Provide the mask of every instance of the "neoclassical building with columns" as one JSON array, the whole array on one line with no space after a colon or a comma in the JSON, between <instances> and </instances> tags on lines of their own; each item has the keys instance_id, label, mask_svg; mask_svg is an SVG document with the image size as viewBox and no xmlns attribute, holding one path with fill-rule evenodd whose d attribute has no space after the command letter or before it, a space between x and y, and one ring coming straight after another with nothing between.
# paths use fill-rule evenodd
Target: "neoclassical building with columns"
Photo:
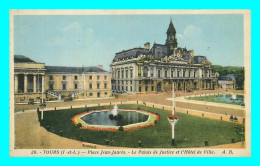
<instances>
[{"instance_id":1,"label":"neoclassical building with columns","mask_svg":"<svg viewBox=\"0 0 260 166\"><path fill-rule=\"evenodd\" d=\"M32 99L35 101L41 101L42 96L44 100L58 100L75 99L96 98L100 98L109 97L112 95L111 88L111 73L104 70L102 66L82 67L53 66L47 66L43 63L39 63L34 61L26 56L18 55L14 55L14 94L16 103L25 103Z\"/></svg>"},{"instance_id":2,"label":"neoclassical building with columns","mask_svg":"<svg viewBox=\"0 0 260 166\"><path fill-rule=\"evenodd\" d=\"M45 64L43 63L38 63L22 55L15 55L14 58L14 87L15 101L18 102L25 102L29 100L29 98L41 98L41 92L45 90L45 71L46 73Z\"/></svg>"},{"instance_id":3,"label":"neoclassical building with columns","mask_svg":"<svg viewBox=\"0 0 260 166\"><path fill-rule=\"evenodd\" d=\"M154 43L151 49L149 41L144 44L144 48L134 48L116 53L111 65L112 77L112 89L113 93L132 93L155 92L162 92L172 90L173 82L176 90L182 91L205 90L215 89L217 86L217 79L218 75L212 72L212 65L205 56L194 56L194 51L179 47L176 36L176 31L171 20L168 28L166 42L165 44L160 44Z\"/></svg>"}]
</instances>

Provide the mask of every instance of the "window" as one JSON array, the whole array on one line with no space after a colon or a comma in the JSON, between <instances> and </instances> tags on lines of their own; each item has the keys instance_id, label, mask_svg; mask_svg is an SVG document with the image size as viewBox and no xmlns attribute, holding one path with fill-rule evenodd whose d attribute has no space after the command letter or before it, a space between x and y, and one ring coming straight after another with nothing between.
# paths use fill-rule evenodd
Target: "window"
<instances>
[{"instance_id":1,"label":"window","mask_svg":"<svg viewBox=\"0 0 260 166\"><path fill-rule=\"evenodd\" d=\"M89 93L89 96L93 96L93 93Z\"/></svg>"},{"instance_id":2,"label":"window","mask_svg":"<svg viewBox=\"0 0 260 166\"><path fill-rule=\"evenodd\" d=\"M89 80L92 80L92 76L89 76Z\"/></svg>"},{"instance_id":3,"label":"window","mask_svg":"<svg viewBox=\"0 0 260 166\"><path fill-rule=\"evenodd\" d=\"M51 80L53 80L53 76L51 74L50 79Z\"/></svg>"},{"instance_id":4,"label":"window","mask_svg":"<svg viewBox=\"0 0 260 166\"><path fill-rule=\"evenodd\" d=\"M126 86L126 91L128 91L128 86Z\"/></svg>"},{"instance_id":5,"label":"window","mask_svg":"<svg viewBox=\"0 0 260 166\"><path fill-rule=\"evenodd\" d=\"M196 74L194 70L194 75L193 75L195 79L195 77Z\"/></svg>"},{"instance_id":6,"label":"window","mask_svg":"<svg viewBox=\"0 0 260 166\"><path fill-rule=\"evenodd\" d=\"M130 86L130 90L132 93L132 86Z\"/></svg>"},{"instance_id":7,"label":"window","mask_svg":"<svg viewBox=\"0 0 260 166\"><path fill-rule=\"evenodd\" d=\"M77 80L78 80L78 76L74 76L74 79Z\"/></svg>"},{"instance_id":8,"label":"window","mask_svg":"<svg viewBox=\"0 0 260 166\"><path fill-rule=\"evenodd\" d=\"M66 90L66 84L63 84L63 90Z\"/></svg>"},{"instance_id":9,"label":"window","mask_svg":"<svg viewBox=\"0 0 260 166\"><path fill-rule=\"evenodd\" d=\"M145 91L148 91L148 86L146 84L145 89Z\"/></svg>"},{"instance_id":10,"label":"window","mask_svg":"<svg viewBox=\"0 0 260 166\"><path fill-rule=\"evenodd\" d=\"M50 84L50 90L53 90L53 84Z\"/></svg>"},{"instance_id":11,"label":"window","mask_svg":"<svg viewBox=\"0 0 260 166\"><path fill-rule=\"evenodd\" d=\"M171 72L171 77L173 77L173 69Z\"/></svg>"},{"instance_id":12,"label":"window","mask_svg":"<svg viewBox=\"0 0 260 166\"><path fill-rule=\"evenodd\" d=\"M180 71L177 71L177 78L179 78L179 75Z\"/></svg>"},{"instance_id":13,"label":"window","mask_svg":"<svg viewBox=\"0 0 260 166\"><path fill-rule=\"evenodd\" d=\"M107 95L107 92L103 93L106 95Z\"/></svg>"},{"instance_id":14,"label":"window","mask_svg":"<svg viewBox=\"0 0 260 166\"><path fill-rule=\"evenodd\" d=\"M160 74L160 70L158 70L157 77L160 78L161 77Z\"/></svg>"},{"instance_id":15,"label":"window","mask_svg":"<svg viewBox=\"0 0 260 166\"><path fill-rule=\"evenodd\" d=\"M107 76L104 76L105 81L107 78Z\"/></svg>"},{"instance_id":16,"label":"window","mask_svg":"<svg viewBox=\"0 0 260 166\"><path fill-rule=\"evenodd\" d=\"M101 79L100 78L100 76L97 76L97 80Z\"/></svg>"},{"instance_id":17,"label":"window","mask_svg":"<svg viewBox=\"0 0 260 166\"><path fill-rule=\"evenodd\" d=\"M143 70L143 77L148 77L148 72L149 70L147 66L145 66Z\"/></svg>"},{"instance_id":18,"label":"window","mask_svg":"<svg viewBox=\"0 0 260 166\"><path fill-rule=\"evenodd\" d=\"M118 79L120 79L120 70L118 70Z\"/></svg>"},{"instance_id":19,"label":"window","mask_svg":"<svg viewBox=\"0 0 260 166\"><path fill-rule=\"evenodd\" d=\"M104 83L104 87L106 90L107 86L107 83Z\"/></svg>"},{"instance_id":20,"label":"window","mask_svg":"<svg viewBox=\"0 0 260 166\"><path fill-rule=\"evenodd\" d=\"M190 79L191 72L189 70L189 74L188 76Z\"/></svg>"},{"instance_id":21,"label":"window","mask_svg":"<svg viewBox=\"0 0 260 166\"><path fill-rule=\"evenodd\" d=\"M124 70L122 70L122 80L124 77Z\"/></svg>"},{"instance_id":22,"label":"window","mask_svg":"<svg viewBox=\"0 0 260 166\"><path fill-rule=\"evenodd\" d=\"M78 84L74 84L74 89L78 89Z\"/></svg>"},{"instance_id":23,"label":"window","mask_svg":"<svg viewBox=\"0 0 260 166\"><path fill-rule=\"evenodd\" d=\"M140 93L142 89L140 85L139 90Z\"/></svg>"},{"instance_id":24,"label":"window","mask_svg":"<svg viewBox=\"0 0 260 166\"><path fill-rule=\"evenodd\" d=\"M141 84L141 81L139 81L139 84Z\"/></svg>"},{"instance_id":25,"label":"window","mask_svg":"<svg viewBox=\"0 0 260 166\"><path fill-rule=\"evenodd\" d=\"M89 89L92 89L92 83L89 84Z\"/></svg>"},{"instance_id":26,"label":"window","mask_svg":"<svg viewBox=\"0 0 260 166\"><path fill-rule=\"evenodd\" d=\"M167 77L167 70L165 70L165 77Z\"/></svg>"},{"instance_id":27,"label":"window","mask_svg":"<svg viewBox=\"0 0 260 166\"><path fill-rule=\"evenodd\" d=\"M132 85L132 81L130 81L130 85Z\"/></svg>"},{"instance_id":28,"label":"window","mask_svg":"<svg viewBox=\"0 0 260 166\"><path fill-rule=\"evenodd\" d=\"M185 77L185 70L183 70L182 75L182 77Z\"/></svg>"},{"instance_id":29,"label":"window","mask_svg":"<svg viewBox=\"0 0 260 166\"><path fill-rule=\"evenodd\" d=\"M126 78L128 78L128 70L126 70Z\"/></svg>"},{"instance_id":30,"label":"window","mask_svg":"<svg viewBox=\"0 0 260 166\"><path fill-rule=\"evenodd\" d=\"M123 85L121 90L124 91L124 88Z\"/></svg>"},{"instance_id":31,"label":"window","mask_svg":"<svg viewBox=\"0 0 260 166\"><path fill-rule=\"evenodd\" d=\"M154 86L151 86L151 91L154 91Z\"/></svg>"},{"instance_id":32,"label":"window","mask_svg":"<svg viewBox=\"0 0 260 166\"><path fill-rule=\"evenodd\" d=\"M66 80L66 76L63 76L63 80Z\"/></svg>"},{"instance_id":33,"label":"window","mask_svg":"<svg viewBox=\"0 0 260 166\"><path fill-rule=\"evenodd\" d=\"M97 83L97 89L100 89L100 83Z\"/></svg>"},{"instance_id":34,"label":"window","mask_svg":"<svg viewBox=\"0 0 260 166\"><path fill-rule=\"evenodd\" d=\"M130 78L133 78L133 71L134 70L130 69Z\"/></svg>"}]
</instances>

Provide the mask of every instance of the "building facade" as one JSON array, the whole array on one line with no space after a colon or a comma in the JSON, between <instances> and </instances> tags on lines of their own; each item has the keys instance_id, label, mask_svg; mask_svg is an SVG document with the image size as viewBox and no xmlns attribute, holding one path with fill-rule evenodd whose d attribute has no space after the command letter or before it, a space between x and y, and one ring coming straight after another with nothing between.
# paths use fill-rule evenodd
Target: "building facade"
<instances>
[{"instance_id":1,"label":"building facade","mask_svg":"<svg viewBox=\"0 0 260 166\"><path fill-rule=\"evenodd\" d=\"M102 67L71 67L51 66L47 66L43 63L38 63L24 56L18 55L14 55L14 86L15 102L17 103L21 102L22 103L27 102L32 99L35 101L39 101L43 98L46 100L57 100L93 98L98 98L109 97L112 95L111 88L111 73L108 72L102 69Z\"/></svg>"},{"instance_id":2,"label":"building facade","mask_svg":"<svg viewBox=\"0 0 260 166\"><path fill-rule=\"evenodd\" d=\"M235 90L236 88L236 78L234 74L227 74L226 76L222 76L219 78L218 83L220 87L221 88L225 90Z\"/></svg>"},{"instance_id":3,"label":"building facade","mask_svg":"<svg viewBox=\"0 0 260 166\"><path fill-rule=\"evenodd\" d=\"M50 66L46 66L46 79L47 85L46 83L47 95L50 97L58 97L58 99L65 98L70 98L74 99L75 98L79 99L88 98L98 98L109 97L112 95L111 90L111 74L101 68L97 67L70 67Z\"/></svg>"},{"instance_id":4,"label":"building facade","mask_svg":"<svg viewBox=\"0 0 260 166\"><path fill-rule=\"evenodd\" d=\"M194 51L179 47L176 36L176 31L171 20L167 33L166 31L167 37L165 45L154 43L152 48L150 48L150 43L145 43L144 48L135 48L116 53L111 65L112 77L112 89L113 93L132 93L155 92L170 91L174 82L176 90L188 91L197 90L215 89L217 86L217 75L212 72L212 65L205 56L194 56Z\"/></svg>"}]
</instances>

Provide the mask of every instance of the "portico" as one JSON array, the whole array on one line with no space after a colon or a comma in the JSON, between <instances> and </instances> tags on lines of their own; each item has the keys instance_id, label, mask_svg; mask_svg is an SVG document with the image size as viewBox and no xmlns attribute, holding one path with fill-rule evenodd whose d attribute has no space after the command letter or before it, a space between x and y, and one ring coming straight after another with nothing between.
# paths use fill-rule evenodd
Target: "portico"
<instances>
[{"instance_id":1,"label":"portico","mask_svg":"<svg viewBox=\"0 0 260 166\"><path fill-rule=\"evenodd\" d=\"M27 57L20 55L15 55L14 58L14 89L15 99L18 103L19 101L24 102L28 100L34 98L32 99L40 98L41 96L42 91L44 94L45 84L45 64L43 63L38 63L34 61Z\"/></svg>"}]
</instances>

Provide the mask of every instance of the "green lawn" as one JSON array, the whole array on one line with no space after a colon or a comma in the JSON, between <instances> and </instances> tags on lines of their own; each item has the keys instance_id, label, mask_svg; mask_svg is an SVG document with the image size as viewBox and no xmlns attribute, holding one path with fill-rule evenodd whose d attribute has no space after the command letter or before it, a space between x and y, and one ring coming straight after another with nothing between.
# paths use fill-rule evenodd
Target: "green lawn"
<instances>
[{"instance_id":1,"label":"green lawn","mask_svg":"<svg viewBox=\"0 0 260 166\"><path fill-rule=\"evenodd\" d=\"M222 100L215 97L217 96L204 96L200 95L202 96L192 97L190 97L186 99L193 100L203 101L210 102L214 102L228 104L240 105L244 103L240 102L233 102ZM219 95L216 97L223 97L223 95ZM226 95L228 97L232 95Z\"/></svg>"},{"instance_id":2,"label":"green lawn","mask_svg":"<svg viewBox=\"0 0 260 166\"><path fill-rule=\"evenodd\" d=\"M164 148L171 147L171 126L167 119L170 112L165 110L148 107L137 105L119 105L119 108L132 108L136 109L138 108L160 114L160 122L155 126L135 130L114 132L104 131L96 131L76 128L71 119L74 115L91 110L96 109L106 108L109 106L103 107L62 110L44 112L44 119L41 124L46 128L50 128L49 131L72 139L82 140L88 142L105 145L105 139L109 140L111 146L134 147L138 147L138 141L141 140L143 148ZM204 141L207 140L210 146L231 143L231 139L234 138L236 143L241 140L241 136L235 132L235 128L236 124L194 116L179 113L180 118L175 128L175 131L177 147L196 147L205 146ZM61 130L63 134L59 134Z\"/></svg>"}]
</instances>

